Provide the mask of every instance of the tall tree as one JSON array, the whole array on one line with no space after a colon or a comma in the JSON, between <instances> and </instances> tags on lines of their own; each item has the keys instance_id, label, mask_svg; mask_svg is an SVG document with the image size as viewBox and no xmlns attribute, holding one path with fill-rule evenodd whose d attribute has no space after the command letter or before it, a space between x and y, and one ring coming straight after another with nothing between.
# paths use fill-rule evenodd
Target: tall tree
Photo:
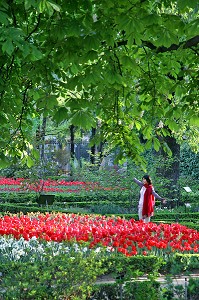
<instances>
[{"instance_id":1,"label":"tall tree","mask_svg":"<svg viewBox=\"0 0 199 300\"><path fill-rule=\"evenodd\" d=\"M77 0L70 1L59 0L55 2L46 0L2 1L0 11L0 123L3 131L0 140L1 152L0 157L2 166L8 165L10 157L26 158L32 135L33 121L41 113L45 116L51 115L56 121L68 120L72 125L88 128L96 127L96 123L100 118L99 140L107 140L111 148L116 147L121 150L119 158L129 156L138 164L144 167L144 161L141 155L145 148L154 147L156 151L161 147L165 150L170 151L166 141L160 142L159 136L174 136L179 143L188 130L198 136L199 117L198 80L198 54L199 32L198 1L194 0L159 1L143 0ZM141 135L148 141L143 144L139 141ZM189 134L189 142L194 145L193 135Z\"/></svg>"}]
</instances>

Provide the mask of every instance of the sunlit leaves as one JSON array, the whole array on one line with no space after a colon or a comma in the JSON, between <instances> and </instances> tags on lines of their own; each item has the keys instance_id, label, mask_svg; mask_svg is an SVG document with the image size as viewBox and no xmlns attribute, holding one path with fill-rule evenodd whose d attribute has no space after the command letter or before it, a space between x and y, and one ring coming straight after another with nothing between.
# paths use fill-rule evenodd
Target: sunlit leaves
<instances>
[{"instance_id":1,"label":"sunlit leaves","mask_svg":"<svg viewBox=\"0 0 199 300\"><path fill-rule=\"evenodd\" d=\"M160 140L159 142L158 138L154 137L153 140L153 145L155 150L158 151L159 151L161 145L160 144Z\"/></svg>"},{"instance_id":2,"label":"sunlit leaves","mask_svg":"<svg viewBox=\"0 0 199 300\"><path fill-rule=\"evenodd\" d=\"M138 67L136 62L134 58L132 58L126 55L122 56L120 60L123 67L123 68L130 69L132 73L134 73L138 72Z\"/></svg>"},{"instance_id":3,"label":"sunlit leaves","mask_svg":"<svg viewBox=\"0 0 199 300\"><path fill-rule=\"evenodd\" d=\"M98 36L95 34L91 35L88 35L84 37L83 42L83 46L84 46L86 50L98 50L100 45L100 41Z\"/></svg>"},{"instance_id":4,"label":"sunlit leaves","mask_svg":"<svg viewBox=\"0 0 199 300\"><path fill-rule=\"evenodd\" d=\"M193 115L190 119L189 123L190 121L190 125L196 126L199 127L199 115Z\"/></svg>"},{"instance_id":5,"label":"sunlit leaves","mask_svg":"<svg viewBox=\"0 0 199 300\"><path fill-rule=\"evenodd\" d=\"M47 0L49 1L47 1L49 4L54 10L59 12L60 10L60 6L56 3L52 1Z\"/></svg>"},{"instance_id":6,"label":"sunlit leaves","mask_svg":"<svg viewBox=\"0 0 199 300\"><path fill-rule=\"evenodd\" d=\"M197 112L195 102L198 103L198 60L196 44L189 46L188 40L198 34L198 26L197 5L196 1L182 0L172 2L166 1L115 1L78 1L26 0L9 3L2 1L2 8L0 14L0 46L1 54L0 58L1 72L0 86L1 96L1 109L5 114L1 121L1 125L7 128L5 140L9 140L11 131L21 133L15 137L29 139L31 130L31 117L37 118L40 113L51 117L58 123L66 121L79 127L88 129L95 125L97 119L100 119L99 137L111 143L111 147L119 147L122 155L131 157L141 164L139 157L143 147L139 137L143 136L147 148L152 147L156 150L160 150L159 136L167 137L168 129L175 137L182 129L186 131L189 126L198 126ZM161 120L164 125L162 129L157 127ZM15 146L16 152L21 147ZM59 97L66 100L57 101ZM21 139L19 145L23 145Z\"/></svg>"},{"instance_id":7,"label":"sunlit leaves","mask_svg":"<svg viewBox=\"0 0 199 300\"><path fill-rule=\"evenodd\" d=\"M60 107L56 113L54 115L54 120L58 123L63 122L61 121L67 120L68 116L68 109L64 107Z\"/></svg>"},{"instance_id":8,"label":"sunlit leaves","mask_svg":"<svg viewBox=\"0 0 199 300\"><path fill-rule=\"evenodd\" d=\"M96 126L96 121L93 114L88 111L88 109L81 109L83 110L79 110L71 114L70 120L71 124L78 126L81 128L85 129L89 129Z\"/></svg>"},{"instance_id":9,"label":"sunlit leaves","mask_svg":"<svg viewBox=\"0 0 199 300\"><path fill-rule=\"evenodd\" d=\"M7 52L8 55L11 55L12 54L14 50L14 46L11 39L9 39L5 41L2 46L2 50L3 52Z\"/></svg>"},{"instance_id":10,"label":"sunlit leaves","mask_svg":"<svg viewBox=\"0 0 199 300\"><path fill-rule=\"evenodd\" d=\"M34 164L34 160L29 156L27 156L27 162L26 163L29 168L31 168Z\"/></svg>"},{"instance_id":11,"label":"sunlit leaves","mask_svg":"<svg viewBox=\"0 0 199 300\"><path fill-rule=\"evenodd\" d=\"M2 11L0 11L0 23L7 25L8 25L8 15Z\"/></svg>"},{"instance_id":12,"label":"sunlit leaves","mask_svg":"<svg viewBox=\"0 0 199 300\"><path fill-rule=\"evenodd\" d=\"M185 12L189 12L190 8L194 8L193 9L197 7L198 3L198 1L196 0L191 0L193 1L187 0L177 0L177 2L179 9L183 10Z\"/></svg>"},{"instance_id":13,"label":"sunlit leaves","mask_svg":"<svg viewBox=\"0 0 199 300\"><path fill-rule=\"evenodd\" d=\"M2 169L8 167L10 163L7 157L2 153L0 153L0 169Z\"/></svg>"},{"instance_id":14,"label":"sunlit leaves","mask_svg":"<svg viewBox=\"0 0 199 300\"><path fill-rule=\"evenodd\" d=\"M24 3L26 11L27 10L32 6L34 7L36 5L36 1L34 0L25 0Z\"/></svg>"},{"instance_id":15,"label":"sunlit leaves","mask_svg":"<svg viewBox=\"0 0 199 300\"><path fill-rule=\"evenodd\" d=\"M149 125L145 127L142 132L144 136L146 139L150 139L152 134L152 129L150 125Z\"/></svg>"},{"instance_id":16,"label":"sunlit leaves","mask_svg":"<svg viewBox=\"0 0 199 300\"><path fill-rule=\"evenodd\" d=\"M39 13L43 13L43 12L47 11L50 16L53 14L54 10L59 12L60 11L60 7L59 5L52 1L40 0L39 2L38 9Z\"/></svg>"}]
</instances>

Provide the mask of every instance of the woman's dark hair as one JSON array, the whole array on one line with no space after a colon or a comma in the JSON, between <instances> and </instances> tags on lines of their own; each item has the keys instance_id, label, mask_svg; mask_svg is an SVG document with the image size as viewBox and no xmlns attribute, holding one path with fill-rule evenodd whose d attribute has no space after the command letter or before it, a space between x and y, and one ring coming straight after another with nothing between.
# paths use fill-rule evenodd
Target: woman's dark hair
<instances>
[{"instance_id":1,"label":"woman's dark hair","mask_svg":"<svg viewBox=\"0 0 199 300\"><path fill-rule=\"evenodd\" d=\"M148 176L147 174L143 176L143 179L146 179L147 182L150 186L152 183L152 181L149 175Z\"/></svg>"}]
</instances>

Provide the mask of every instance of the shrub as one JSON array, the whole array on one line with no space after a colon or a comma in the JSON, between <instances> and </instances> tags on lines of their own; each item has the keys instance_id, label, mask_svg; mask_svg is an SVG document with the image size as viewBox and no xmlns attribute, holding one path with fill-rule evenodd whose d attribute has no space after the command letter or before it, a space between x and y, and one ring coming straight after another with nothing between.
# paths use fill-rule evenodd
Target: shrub
<instances>
[{"instance_id":1,"label":"shrub","mask_svg":"<svg viewBox=\"0 0 199 300\"><path fill-rule=\"evenodd\" d=\"M98 276L104 273L105 268L102 267L102 263L105 259L105 255L104 257L94 251L87 252L81 251L75 251L75 249L69 254L65 253L53 256L47 255L41 260L25 262L12 261L1 263L1 273L2 273L0 289L3 299L11 299L15 300L20 299L70 299L83 300L91 293L93 284Z\"/></svg>"}]
</instances>

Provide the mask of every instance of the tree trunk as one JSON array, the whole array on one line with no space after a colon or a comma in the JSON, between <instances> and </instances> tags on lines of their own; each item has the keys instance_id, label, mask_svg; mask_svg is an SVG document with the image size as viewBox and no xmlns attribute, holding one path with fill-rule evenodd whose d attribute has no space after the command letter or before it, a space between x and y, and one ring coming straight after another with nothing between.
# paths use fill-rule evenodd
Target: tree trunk
<instances>
[{"instance_id":1,"label":"tree trunk","mask_svg":"<svg viewBox=\"0 0 199 300\"><path fill-rule=\"evenodd\" d=\"M96 147L95 143L92 147L91 145L91 154L90 158L91 164L95 164L95 157L96 151ZM92 139L93 137L94 139L96 132L96 128L93 128L92 126L91 137L91 141Z\"/></svg>"},{"instance_id":2,"label":"tree trunk","mask_svg":"<svg viewBox=\"0 0 199 300\"><path fill-rule=\"evenodd\" d=\"M75 155L75 145L74 141L75 135L75 127L76 126L72 125L70 127L70 153L72 161L74 161Z\"/></svg>"},{"instance_id":3,"label":"tree trunk","mask_svg":"<svg viewBox=\"0 0 199 300\"><path fill-rule=\"evenodd\" d=\"M47 120L46 117L43 117L42 123L41 134L41 146L40 155L41 161L44 161L45 157L44 158L45 154L45 138L46 128L46 124Z\"/></svg>"},{"instance_id":4,"label":"tree trunk","mask_svg":"<svg viewBox=\"0 0 199 300\"><path fill-rule=\"evenodd\" d=\"M161 153L162 156L165 161L158 169L158 173L170 182L171 183L165 184L168 189L168 197L171 199L179 199L180 195L180 191L179 189L178 182L180 175L180 145L177 143L175 138L170 136L163 138L172 152L173 155L171 159L166 153Z\"/></svg>"}]
</instances>

